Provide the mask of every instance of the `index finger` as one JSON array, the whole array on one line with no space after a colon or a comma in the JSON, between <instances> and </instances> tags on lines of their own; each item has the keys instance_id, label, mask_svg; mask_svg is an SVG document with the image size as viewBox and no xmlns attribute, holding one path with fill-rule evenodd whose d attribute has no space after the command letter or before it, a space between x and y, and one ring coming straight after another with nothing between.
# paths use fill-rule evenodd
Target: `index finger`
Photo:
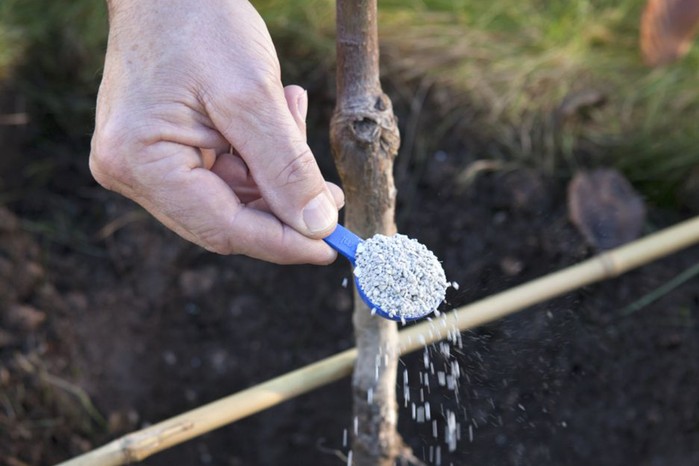
<instances>
[{"instance_id":1,"label":"index finger","mask_svg":"<svg viewBox=\"0 0 699 466\"><path fill-rule=\"evenodd\" d=\"M139 182L142 186L141 195L136 200L163 223L181 236L211 251L221 254L242 254L266 261L283 264L309 263L323 265L331 263L337 254L321 240L308 238L283 223L272 214L243 205L226 183L214 173L200 166L201 160L198 155L196 149L174 143L161 142L159 149L169 154L148 166L147 171L140 173Z\"/></svg>"}]
</instances>

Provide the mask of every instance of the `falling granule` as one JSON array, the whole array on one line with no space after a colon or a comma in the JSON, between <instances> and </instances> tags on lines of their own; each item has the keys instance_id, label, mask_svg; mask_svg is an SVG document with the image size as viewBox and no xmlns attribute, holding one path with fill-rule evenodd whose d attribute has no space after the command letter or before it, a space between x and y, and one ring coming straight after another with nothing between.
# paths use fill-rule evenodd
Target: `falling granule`
<instances>
[{"instance_id":1,"label":"falling granule","mask_svg":"<svg viewBox=\"0 0 699 466\"><path fill-rule=\"evenodd\" d=\"M376 235L360 244L356 252L356 265L354 273L363 292L371 301L392 317L409 320L420 318L434 312L444 299L446 290L449 285L440 262L432 252L419 242L404 235L397 234L393 236Z\"/></svg>"},{"instance_id":2,"label":"falling granule","mask_svg":"<svg viewBox=\"0 0 699 466\"><path fill-rule=\"evenodd\" d=\"M341 285L343 288L347 288L348 284L348 278L346 277L344 278L343 279Z\"/></svg>"},{"instance_id":3,"label":"falling granule","mask_svg":"<svg viewBox=\"0 0 699 466\"><path fill-rule=\"evenodd\" d=\"M343 437L342 444L343 448L347 446L348 433L347 429L343 429Z\"/></svg>"},{"instance_id":4,"label":"falling granule","mask_svg":"<svg viewBox=\"0 0 699 466\"><path fill-rule=\"evenodd\" d=\"M373 404L373 389L371 388L370 387L367 391L367 402L369 405Z\"/></svg>"},{"instance_id":5,"label":"falling granule","mask_svg":"<svg viewBox=\"0 0 699 466\"><path fill-rule=\"evenodd\" d=\"M419 423L424 423L425 421L425 411L424 407L420 406L421 407L417 407L416 420Z\"/></svg>"},{"instance_id":6,"label":"falling granule","mask_svg":"<svg viewBox=\"0 0 699 466\"><path fill-rule=\"evenodd\" d=\"M355 415L353 423L354 433L356 435L358 435L358 417L356 416Z\"/></svg>"},{"instance_id":7,"label":"falling granule","mask_svg":"<svg viewBox=\"0 0 699 466\"><path fill-rule=\"evenodd\" d=\"M460 366L458 362L459 361L451 361L450 364L452 373L454 377L458 378L460 375Z\"/></svg>"},{"instance_id":8,"label":"falling granule","mask_svg":"<svg viewBox=\"0 0 699 466\"><path fill-rule=\"evenodd\" d=\"M352 451L351 449L348 453L347 458L347 466L351 466L353 465L352 456Z\"/></svg>"},{"instance_id":9,"label":"falling granule","mask_svg":"<svg viewBox=\"0 0 699 466\"><path fill-rule=\"evenodd\" d=\"M447 375L446 378L446 384L448 389L452 391L456 390L456 380L453 375Z\"/></svg>"},{"instance_id":10,"label":"falling granule","mask_svg":"<svg viewBox=\"0 0 699 466\"><path fill-rule=\"evenodd\" d=\"M459 283L455 281L454 280L451 284L452 288L453 288L458 291L460 287Z\"/></svg>"},{"instance_id":11,"label":"falling granule","mask_svg":"<svg viewBox=\"0 0 699 466\"><path fill-rule=\"evenodd\" d=\"M447 358L451 357L450 356L450 346L448 343L444 342L440 342L439 348L440 346L440 352Z\"/></svg>"},{"instance_id":12,"label":"falling granule","mask_svg":"<svg viewBox=\"0 0 699 466\"><path fill-rule=\"evenodd\" d=\"M454 452L456 448L457 438L457 426L455 414L454 412L447 410L447 427L445 431L445 441L447 444L450 452Z\"/></svg>"}]
</instances>

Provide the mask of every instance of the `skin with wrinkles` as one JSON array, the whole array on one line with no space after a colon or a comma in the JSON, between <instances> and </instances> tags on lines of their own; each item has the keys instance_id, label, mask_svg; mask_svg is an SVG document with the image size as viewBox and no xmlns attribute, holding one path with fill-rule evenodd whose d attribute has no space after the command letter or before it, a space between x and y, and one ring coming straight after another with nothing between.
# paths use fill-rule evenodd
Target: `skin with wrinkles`
<instances>
[{"instance_id":1,"label":"skin with wrinkles","mask_svg":"<svg viewBox=\"0 0 699 466\"><path fill-rule=\"evenodd\" d=\"M339 187L325 182L305 138L306 94L299 86L282 86L278 59L265 24L248 1L236 0L113 0L109 2L110 27L104 74L98 97L90 166L97 182L136 201L177 234L209 250L223 254L242 254L277 263L304 263L327 264L335 259L335 252L321 240L333 230L345 198Z\"/></svg>"}]
</instances>

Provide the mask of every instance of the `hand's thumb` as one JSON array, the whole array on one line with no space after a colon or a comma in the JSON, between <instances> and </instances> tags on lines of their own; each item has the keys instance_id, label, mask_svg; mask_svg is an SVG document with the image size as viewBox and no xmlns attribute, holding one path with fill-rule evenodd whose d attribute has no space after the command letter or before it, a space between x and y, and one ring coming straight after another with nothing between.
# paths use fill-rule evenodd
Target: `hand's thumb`
<instances>
[{"instance_id":1,"label":"hand's thumb","mask_svg":"<svg viewBox=\"0 0 699 466\"><path fill-rule=\"evenodd\" d=\"M306 130L306 120L308 109L308 95L307 91L299 86L293 85L289 85L284 88L285 96L289 110L296 123L299 130L303 135L305 141L307 137ZM343 203L338 205L337 193L331 193L332 203L332 207L329 213L320 213L321 218L319 220L320 224L328 221L322 216L326 215L332 219L333 229L337 219L337 210ZM312 216L319 215L313 211L319 206L309 205L307 204L304 210L304 219L309 227L309 222L313 222ZM342 194L338 187L336 190ZM321 203L326 203L324 198ZM320 206L324 209L328 206Z\"/></svg>"},{"instance_id":2,"label":"hand's thumb","mask_svg":"<svg viewBox=\"0 0 699 466\"><path fill-rule=\"evenodd\" d=\"M299 86L290 86L285 90L279 89L279 94L250 97L248 105L227 105L217 108L218 114L225 121L214 121L219 128L227 128L223 135L231 142L248 166L268 206L277 217L304 235L315 238L321 238L331 233L337 222L338 210L334 200L321 174L312 152L306 143L304 127L305 114L307 106L305 92Z\"/></svg>"}]
</instances>

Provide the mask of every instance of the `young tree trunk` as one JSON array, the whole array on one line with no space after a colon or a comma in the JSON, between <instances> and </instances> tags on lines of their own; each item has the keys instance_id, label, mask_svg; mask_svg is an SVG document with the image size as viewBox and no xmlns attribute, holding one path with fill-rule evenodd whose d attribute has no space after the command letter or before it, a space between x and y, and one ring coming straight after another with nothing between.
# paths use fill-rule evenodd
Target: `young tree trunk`
<instances>
[{"instance_id":1,"label":"young tree trunk","mask_svg":"<svg viewBox=\"0 0 699 466\"><path fill-rule=\"evenodd\" d=\"M337 102L331 125L331 140L333 153L346 196L345 225L362 237L366 238L378 233L392 236L396 231L394 216L396 190L393 178L393 162L398 150L400 138L390 99L382 92L379 79L379 62L376 0L337 0ZM355 424L352 446L353 463L359 466L372 465L393 466L402 447L402 442L396 431L397 409L395 384L397 368L397 329L395 323L373 315L355 292L354 324L358 355L353 377L353 397Z\"/></svg>"}]
</instances>

